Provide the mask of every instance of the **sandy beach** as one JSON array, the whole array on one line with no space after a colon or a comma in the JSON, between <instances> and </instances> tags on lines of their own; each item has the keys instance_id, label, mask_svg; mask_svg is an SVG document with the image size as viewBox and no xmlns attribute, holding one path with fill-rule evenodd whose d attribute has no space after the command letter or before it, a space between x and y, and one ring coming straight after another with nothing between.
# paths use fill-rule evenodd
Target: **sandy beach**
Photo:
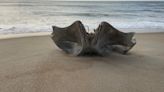
<instances>
[{"instance_id":1,"label":"sandy beach","mask_svg":"<svg viewBox=\"0 0 164 92\"><path fill-rule=\"evenodd\" d=\"M0 41L0 92L163 92L164 90L164 33L144 33L140 34L136 34L137 44L129 53L128 55L122 55L114 53L107 57L93 56L77 57L71 56L64 53L59 49L55 45L51 39L49 35L45 36L29 37L2 39Z\"/></svg>"}]
</instances>

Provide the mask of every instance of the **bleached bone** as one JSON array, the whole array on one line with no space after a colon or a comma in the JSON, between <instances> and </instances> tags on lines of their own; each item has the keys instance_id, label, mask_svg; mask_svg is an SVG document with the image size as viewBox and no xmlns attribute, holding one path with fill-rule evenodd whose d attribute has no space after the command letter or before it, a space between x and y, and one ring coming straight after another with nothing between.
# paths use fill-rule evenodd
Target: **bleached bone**
<instances>
[{"instance_id":1,"label":"bleached bone","mask_svg":"<svg viewBox=\"0 0 164 92\"><path fill-rule=\"evenodd\" d=\"M73 24L67 27L63 28L58 28L60 27L53 26L53 29L52 38L56 45L61 49L67 53L70 54L77 56L79 55L90 54L94 53L105 56L105 55L109 55L112 51L115 51L124 54L126 54L136 43L135 39L132 39L134 35L134 33L132 32L128 33L124 33L119 31L107 22L103 22L99 25L97 29L94 30L95 33L87 33L83 24L79 21L75 21Z\"/></svg>"}]
</instances>

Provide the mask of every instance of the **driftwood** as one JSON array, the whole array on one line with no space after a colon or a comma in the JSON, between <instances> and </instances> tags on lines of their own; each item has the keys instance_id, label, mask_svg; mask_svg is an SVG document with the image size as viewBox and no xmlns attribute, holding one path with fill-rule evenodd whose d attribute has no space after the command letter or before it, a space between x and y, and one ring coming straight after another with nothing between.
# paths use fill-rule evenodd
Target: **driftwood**
<instances>
[{"instance_id":1,"label":"driftwood","mask_svg":"<svg viewBox=\"0 0 164 92\"><path fill-rule=\"evenodd\" d=\"M61 49L67 53L78 56L78 55L82 55L95 53L104 56L108 55L113 51L118 52L124 54L126 54L136 43L135 39L132 39L134 35L134 33L132 32L128 33L124 33L119 31L107 22L103 22L99 25L97 29L94 30L94 33L90 33L86 32L85 28L81 22L80 21L76 21L71 25L69 26L64 28L60 28L55 26L53 26L53 29L52 38L56 45Z\"/></svg>"}]
</instances>

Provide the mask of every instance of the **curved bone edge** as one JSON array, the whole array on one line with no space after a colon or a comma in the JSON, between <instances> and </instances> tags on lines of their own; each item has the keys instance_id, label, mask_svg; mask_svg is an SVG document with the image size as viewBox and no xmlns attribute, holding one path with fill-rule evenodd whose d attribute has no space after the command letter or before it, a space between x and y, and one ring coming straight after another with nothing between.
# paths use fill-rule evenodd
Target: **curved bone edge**
<instances>
[{"instance_id":1,"label":"curved bone edge","mask_svg":"<svg viewBox=\"0 0 164 92\"><path fill-rule=\"evenodd\" d=\"M60 28L55 26L51 27L53 28L52 38L54 42L55 42L58 47L67 53L72 54L76 56L81 54L85 52L82 51L86 51L84 49L88 46L86 46L88 43L86 39L86 34L87 34L83 25L80 21L76 21L71 25L69 26L64 28Z\"/></svg>"},{"instance_id":2,"label":"curved bone edge","mask_svg":"<svg viewBox=\"0 0 164 92\"><path fill-rule=\"evenodd\" d=\"M118 30L108 23L106 22L102 22L99 26L95 31L95 38L92 43L93 47L94 45L97 51L98 49L98 52L104 55L107 55L111 53L111 51L115 51L123 54L125 54L137 43L133 40L135 39L132 39L135 33L131 32L129 33L125 33Z\"/></svg>"}]
</instances>

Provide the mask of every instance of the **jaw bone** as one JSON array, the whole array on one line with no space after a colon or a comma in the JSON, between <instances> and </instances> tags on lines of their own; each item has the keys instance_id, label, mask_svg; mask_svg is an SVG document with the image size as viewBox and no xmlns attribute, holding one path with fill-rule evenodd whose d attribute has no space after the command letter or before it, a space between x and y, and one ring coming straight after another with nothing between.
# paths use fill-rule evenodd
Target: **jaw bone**
<instances>
[{"instance_id":1,"label":"jaw bone","mask_svg":"<svg viewBox=\"0 0 164 92\"><path fill-rule=\"evenodd\" d=\"M51 27L53 28L52 39L58 47L64 51L65 52L69 54L75 55L75 56L87 54L94 53L98 54L103 56L108 55L113 51L120 52L118 53L126 54L136 43L137 42L133 39L134 33L130 32L131 33L124 33L119 31L112 26L108 23L106 22L102 22L95 31L95 33L87 33L83 25L80 21L76 21L71 25L69 26L64 28L60 28L55 26Z\"/></svg>"}]
</instances>

